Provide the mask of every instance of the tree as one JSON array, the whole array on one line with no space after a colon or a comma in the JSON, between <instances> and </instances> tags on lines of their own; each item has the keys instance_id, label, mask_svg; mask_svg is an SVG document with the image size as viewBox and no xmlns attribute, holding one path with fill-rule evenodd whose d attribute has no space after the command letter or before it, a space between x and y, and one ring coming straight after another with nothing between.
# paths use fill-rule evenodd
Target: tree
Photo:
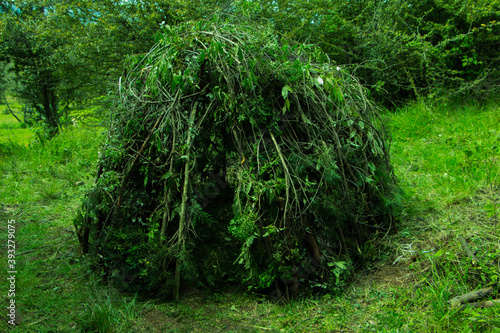
<instances>
[{"instance_id":1,"label":"tree","mask_svg":"<svg viewBox=\"0 0 500 333\"><path fill-rule=\"evenodd\" d=\"M123 74L124 61L129 55L145 53L154 43L154 35L160 27L160 23L171 24L177 24L176 11L176 2L138 1L107 1L63 1L53 7L55 14L59 18L55 23L54 28L68 43L58 50L58 54L61 64L61 74L64 78L63 96L69 100L76 99L94 98L106 94L116 86L119 76Z\"/></svg>"},{"instance_id":2,"label":"tree","mask_svg":"<svg viewBox=\"0 0 500 333\"><path fill-rule=\"evenodd\" d=\"M56 35L47 33L45 16L47 8L41 3L33 1L29 3L25 2L16 7L12 7L11 13L3 13L2 49L2 57L12 63L20 83L16 92L17 96L31 107L36 110L40 118L47 126L49 136L55 135L60 128L57 89L59 79L56 74L56 68L53 56L56 49L64 42Z\"/></svg>"},{"instance_id":3,"label":"tree","mask_svg":"<svg viewBox=\"0 0 500 333\"><path fill-rule=\"evenodd\" d=\"M108 93L117 82L122 70L124 61L128 55L146 52L154 42L153 37L161 22L175 24L176 20L173 13L180 12L175 3L132 1L123 2L109 1L86 1L29 0L13 2L3 1L1 9L2 21L1 58L13 63L18 85L15 96L37 111L39 120L46 125L49 137L54 136L61 127L61 117L71 105L88 101Z\"/></svg>"},{"instance_id":4,"label":"tree","mask_svg":"<svg viewBox=\"0 0 500 333\"><path fill-rule=\"evenodd\" d=\"M318 45L335 61L356 74L366 86L370 87L373 97L388 105L401 103L420 96L452 95L471 96L478 98L495 95L498 90L500 76L496 51L500 45L500 4L499 0L474 2L457 0L393 1L366 0L360 1L316 0L275 1L240 1L238 7L255 18L264 18L273 23L276 31L291 39Z\"/></svg>"}]
</instances>

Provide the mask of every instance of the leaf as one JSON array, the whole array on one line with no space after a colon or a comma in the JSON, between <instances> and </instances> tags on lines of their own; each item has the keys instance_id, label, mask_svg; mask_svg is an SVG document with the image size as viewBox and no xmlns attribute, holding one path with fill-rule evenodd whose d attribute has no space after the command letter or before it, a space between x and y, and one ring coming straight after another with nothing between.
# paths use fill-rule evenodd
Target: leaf
<instances>
[{"instance_id":1,"label":"leaf","mask_svg":"<svg viewBox=\"0 0 500 333\"><path fill-rule=\"evenodd\" d=\"M161 177L160 181L161 180L165 180L169 179L172 175L173 173L170 171L166 173Z\"/></svg>"},{"instance_id":2,"label":"leaf","mask_svg":"<svg viewBox=\"0 0 500 333\"><path fill-rule=\"evenodd\" d=\"M205 58L206 54L205 50L204 50L200 53L199 58L199 62L200 64L203 63L203 62Z\"/></svg>"},{"instance_id":3,"label":"leaf","mask_svg":"<svg viewBox=\"0 0 500 333\"><path fill-rule=\"evenodd\" d=\"M238 54L238 58L240 62L243 62L244 58L244 56L242 51L239 47L237 53Z\"/></svg>"},{"instance_id":4,"label":"leaf","mask_svg":"<svg viewBox=\"0 0 500 333\"><path fill-rule=\"evenodd\" d=\"M271 203L273 202L275 198L275 194L273 189L271 188L269 188L268 193L269 204L273 204Z\"/></svg>"},{"instance_id":5,"label":"leaf","mask_svg":"<svg viewBox=\"0 0 500 333\"><path fill-rule=\"evenodd\" d=\"M344 270L346 269L346 265L347 263L343 261L338 261L340 262L335 262L336 266L341 269Z\"/></svg>"},{"instance_id":6,"label":"leaf","mask_svg":"<svg viewBox=\"0 0 500 333\"><path fill-rule=\"evenodd\" d=\"M290 104L289 99L285 99L285 106L283 108L282 113L285 114L288 109L289 112L290 108Z\"/></svg>"},{"instance_id":7,"label":"leaf","mask_svg":"<svg viewBox=\"0 0 500 333\"><path fill-rule=\"evenodd\" d=\"M245 194L246 194L248 195L251 189L252 185L251 183L248 183L246 187L245 188Z\"/></svg>"},{"instance_id":8,"label":"leaf","mask_svg":"<svg viewBox=\"0 0 500 333\"><path fill-rule=\"evenodd\" d=\"M376 169L375 165L371 162L368 162L367 165L371 172L371 174L375 174Z\"/></svg>"},{"instance_id":9,"label":"leaf","mask_svg":"<svg viewBox=\"0 0 500 333\"><path fill-rule=\"evenodd\" d=\"M287 85L286 85L282 88L282 92L281 93L284 99L287 99L288 98L288 94L289 92L293 92L293 90Z\"/></svg>"},{"instance_id":10,"label":"leaf","mask_svg":"<svg viewBox=\"0 0 500 333\"><path fill-rule=\"evenodd\" d=\"M446 252L442 249L439 250L434 254L434 258L435 257L437 258L442 256L442 255Z\"/></svg>"}]
</instances>

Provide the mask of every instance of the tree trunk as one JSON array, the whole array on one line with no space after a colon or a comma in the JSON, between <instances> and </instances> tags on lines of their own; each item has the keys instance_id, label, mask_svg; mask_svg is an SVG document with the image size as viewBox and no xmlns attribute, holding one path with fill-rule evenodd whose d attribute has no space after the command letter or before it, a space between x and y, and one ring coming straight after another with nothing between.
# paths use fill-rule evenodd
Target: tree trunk
<instances>
[{"instance_id":1,"label":"tree trunk","mask_svg":"<svg viewBox=\"0 0 500 333\"><path fill-rule=\"evenodd\" d=\"M22 123L22 122L14 113L11 109L9 104L5 96L6 95L2 95L4 101L6 105L8 110L18 121Z\"/></svg>"}]
</instances>

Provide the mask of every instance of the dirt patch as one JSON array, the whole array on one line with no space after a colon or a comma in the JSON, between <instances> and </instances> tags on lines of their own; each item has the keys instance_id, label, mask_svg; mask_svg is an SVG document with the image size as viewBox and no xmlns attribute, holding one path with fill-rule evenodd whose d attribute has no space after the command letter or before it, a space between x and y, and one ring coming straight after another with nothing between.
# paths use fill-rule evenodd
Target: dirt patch
<instances>
[{"instance_id":1,"label":"dirt patch","mask_svg":"<svg viewBox=\"0 0 500 333\"><path fill-rule=\"evenodd\" d=\"M390 264L387 264L380 267L375 271L371 273L364 273L356 285L362 288L370 287L372 284L382 289L393 287L398 287L406 285L414 281L413 273L409 270L408 265L403 263L394 265Z\"/></svg>"},{"instance_id":2,"label":"dirt patch","mask_svg":"<svg viewBox=\"0 0 500 333\"><path fill-rule=\"evenodd\" d=\"M145 327L144 327L146 332L161 332L165 330L168 326L171 330L171 324L176 324L168 322L168 316L162 311L155 309L152 310L145 315L143 319Z\"/></svg>"},{"instance_id":3,"label":"dirt patch","mask_svg":"<svg viewBox=\"0 0 500 333\"><path fill-rule=\"evenodd\" d=\"M397 286L402 286L412 282L413 280L413 273L409 270L408 265L385 265L380 268L374 275L372 281L380 285L387 285L392 287Z\"/></svg>"}]
</instances>

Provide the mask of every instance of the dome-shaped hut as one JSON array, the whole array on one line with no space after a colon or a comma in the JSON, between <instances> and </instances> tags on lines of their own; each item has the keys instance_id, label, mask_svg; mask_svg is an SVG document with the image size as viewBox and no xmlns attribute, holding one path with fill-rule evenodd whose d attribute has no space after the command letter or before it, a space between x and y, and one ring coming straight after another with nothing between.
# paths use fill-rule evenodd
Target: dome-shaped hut
<instances>
[{"instance_id":1,"label":"dome-shaped hut","mask_svg":"<svg viewBox=\"0 0 500 333\"><path fill-rule=\"evenodd\" d=\"M75 223L82 248L107 275L122 283L155 289L178 297L181 283L212 285L219 282L244 284L252 288L270 288L294 295L302 287L328 290L342 285L358 259L371 250L370 241L375 235L385 235L393 226L395 182L391 169L386 142L387 137L376 109L365 95L365 91L355 78L334 64L316 47L309 45L291 45L263 27L234 24L213 20L209 22L187 23L176 27L164 26L155 45L148 54L130 58L127 75L120 82L112 122L100 157L98 175L94 186L86 197Z\"/></svg>"}]
</instances>

